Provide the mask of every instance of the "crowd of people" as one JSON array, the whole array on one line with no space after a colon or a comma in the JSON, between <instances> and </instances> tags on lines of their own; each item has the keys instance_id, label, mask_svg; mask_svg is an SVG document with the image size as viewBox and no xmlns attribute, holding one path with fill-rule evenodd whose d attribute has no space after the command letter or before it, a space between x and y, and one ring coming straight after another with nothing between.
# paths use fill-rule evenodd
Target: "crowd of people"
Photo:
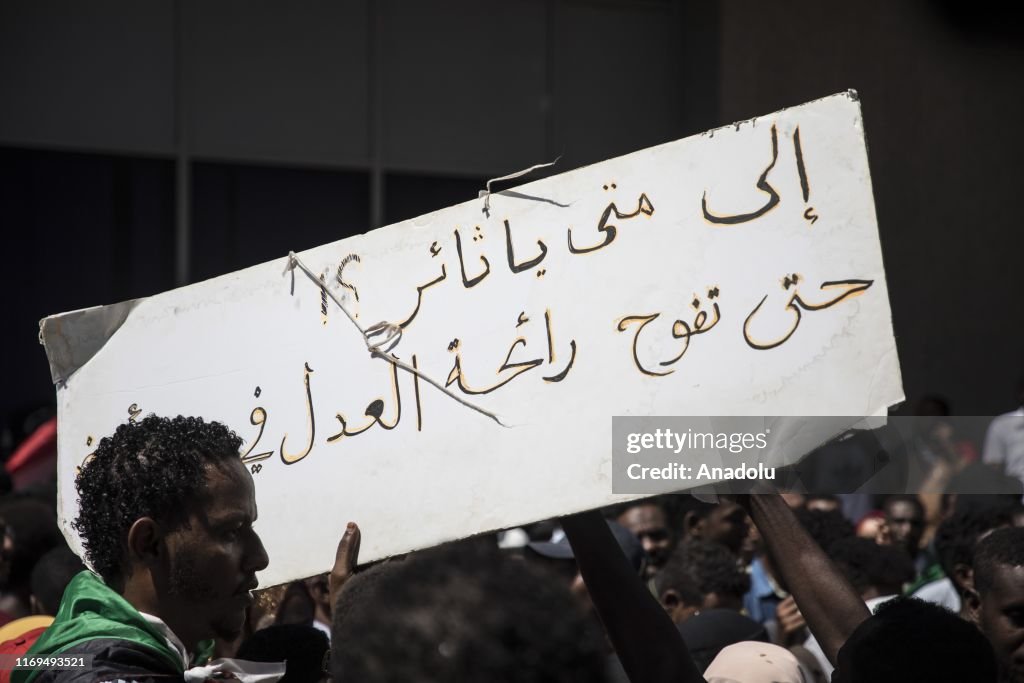
<instances>
[{"instance_id":1,"label":"crowd of people","mask_svg":"<svg viewBox=\"0 0 1024 683\"><path fill-rule=\"evenodd\" d=\"M98 445L76 479L81 513L74 522L89 568L70 550L58 528L52 489L7 492L0 500L0 654L2 683L182 680L417 682L467 681L687 683L781 683L933 681L1024 683L1024 483L1001 488L1002 493L964 493L953 484L963 473L979 467L1005 480L1015 458L1024 459L1024 434L999 421L984 450L998 441L1000 459L953 447L940 454L920 454L922 479L934 485L940 468L946 492L830 495L760 489L698 497L680 494L648 498L449 544L359 566L360 528L350 522L338 544L335 565L320 575L259 591L257 574L272 561L254 528L258 513L253 479L238 458L241 440L225 426L196 417L147 417L122 425ZM12 667L13 657L40 657L50 665Z\"/></svg>"}]
</instances>

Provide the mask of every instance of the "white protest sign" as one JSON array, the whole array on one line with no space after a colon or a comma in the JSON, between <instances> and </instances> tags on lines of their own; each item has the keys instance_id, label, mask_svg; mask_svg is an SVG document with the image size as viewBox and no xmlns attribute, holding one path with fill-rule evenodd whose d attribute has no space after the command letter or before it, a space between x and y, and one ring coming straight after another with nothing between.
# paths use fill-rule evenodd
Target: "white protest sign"
<instances>
[{"instance_id":1,"label":"white protest sign","mask_svg":"<svg viewBox=\"0 0 1024 683\"><path fill-rule=\"evenodd\" d=\"M362 560L371 560L465 536L624 500L611 494L611 417L615 415L871 415L903 399L858 100L846 93L527 184L483 198L300 253L297 259L319 277L314 281L286 257L146 299L47 318L41 330L58 390L60 520L75 549L81 546L68 525L77 515L74 470L117 424L141 414L196 415L226 423L244 438L244 461L254 474L260 515L257 526L272 560L261 581L268 585L327 570L346 522L357 521L363 529ZM392 354L457 395L500 418L501 425L385 359L372 357L359 331L329 295L339 298L362 328L386 320L403 332ZM767 465L789 464L803 453L772 452Z\"/></svg>"}]
</instances>

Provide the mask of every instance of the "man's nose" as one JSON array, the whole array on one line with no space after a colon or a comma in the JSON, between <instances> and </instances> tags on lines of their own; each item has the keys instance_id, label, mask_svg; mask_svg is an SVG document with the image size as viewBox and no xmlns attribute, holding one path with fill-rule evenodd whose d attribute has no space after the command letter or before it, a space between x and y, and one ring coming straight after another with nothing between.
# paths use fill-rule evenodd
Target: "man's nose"
<instances>
[{"instance_id":1,"label":"man's nose","mask_svg":"<svg viewBox=\"0 0 1024 683\"><path fill-rule=\"evenodd\" d=\"M247 572L253 572L261 571L269 565L269 557L263 544L258 534L253 531L252 538L252 543L246 555L243 569Z\"/></svg>"}]
</instances>

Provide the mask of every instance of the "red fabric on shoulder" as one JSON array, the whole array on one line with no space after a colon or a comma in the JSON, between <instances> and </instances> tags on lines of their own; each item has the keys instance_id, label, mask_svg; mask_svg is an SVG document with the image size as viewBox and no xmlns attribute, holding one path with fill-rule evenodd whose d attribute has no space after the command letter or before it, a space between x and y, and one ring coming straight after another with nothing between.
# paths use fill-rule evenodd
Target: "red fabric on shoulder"
<instances>
[{"instance_id":1,"label":"red fabric on shoulder","mask_svg":"<svg viewBox=\"0 0 1024 683\"><path fill-rule=\"evenodd\" d=\"M47 627L40 627L28 631L16 637L6 641L0 644L0 655L11 655L16 656L26 654ZM0 683L10 683L12 670L5 668L0 670Z\"/></svg>"}]
</instances>

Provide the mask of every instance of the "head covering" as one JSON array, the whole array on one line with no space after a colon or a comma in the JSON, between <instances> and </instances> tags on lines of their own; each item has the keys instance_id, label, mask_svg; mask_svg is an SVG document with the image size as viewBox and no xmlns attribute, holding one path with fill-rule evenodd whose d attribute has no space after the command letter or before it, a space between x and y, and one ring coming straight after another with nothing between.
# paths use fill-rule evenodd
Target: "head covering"
<instances>
[{"instance_id":1,"label":"head covering","mask_svg":"<svg viewBox=\"0 0 1024 683\"><path fill-rule=\"evenodd\" d=\"M797 660L788 650L773 644L749 641L733 644L723 649L706 670L704 676L708 683L807 683Z\"/></svg>"},{"instance_id":2,"label":"head covering","mask_svg":"<svg viewBox=\"0 0 1024 683\"><path fill-rule=\"evenodd\" d=\"M2 467L10 477L16 490L24 489L36 484L44 483L56 476L57 452L57 418L53 417L41 425L20 445Z\"/></svg>"},{"instance_id":3,"label":"head covering","mask_svg":"<svg viewBox=\"0 0 1024 683\"><path fill-rule=\"evenodd\" d=\"M723 649L731 645L745 641L771 642L763 625L731 609L717 609L703 610L679 624L678 628L695 663L703 673Z\"/></svg>"},{"instance_id":4,"label":"head covering","mask_svg":"<svg viewBox=\"0 0 1024 683\"><path fill-rule=\"evenodd\" d=\"M640 573L643 568L646 554L638 537L623 526L611 520L607 520L608 525L623 552L636 571ZM531 542L526 546L541 556L551 559L568 560L574 559L574 554L567 538L563 536L558 542Z\"/></svg>"}]
</instances>

